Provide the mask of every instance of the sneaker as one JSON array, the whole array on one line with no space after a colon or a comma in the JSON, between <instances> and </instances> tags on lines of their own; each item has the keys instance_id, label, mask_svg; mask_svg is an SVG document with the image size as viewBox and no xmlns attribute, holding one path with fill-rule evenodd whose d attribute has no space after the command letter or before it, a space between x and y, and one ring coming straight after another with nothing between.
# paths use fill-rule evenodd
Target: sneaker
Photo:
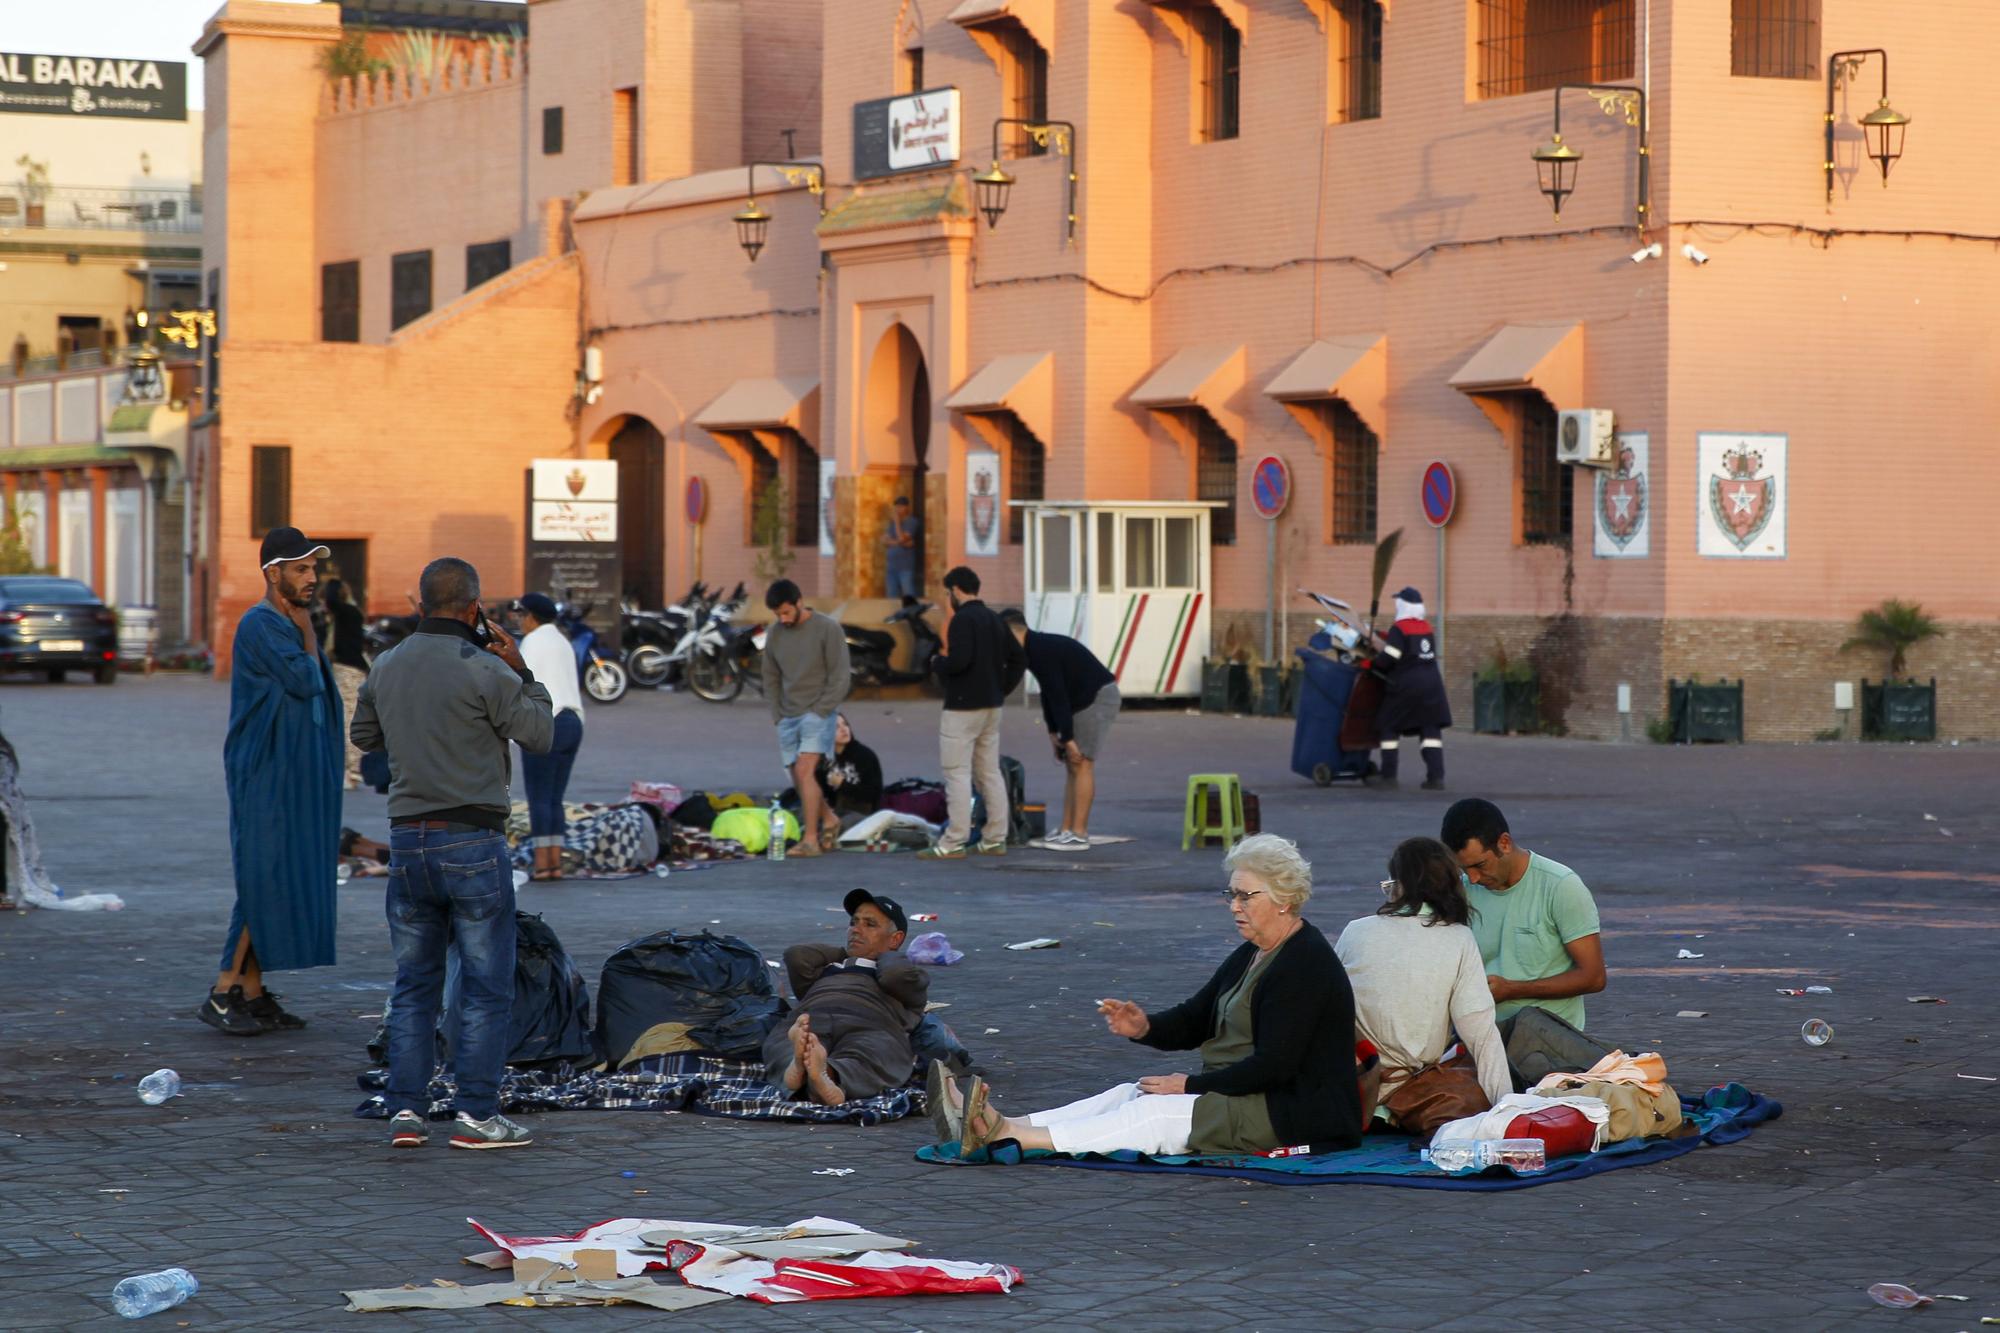
<instances>
[{"instance_id":1,"label":"sneaker","mask_svg":"<svg viewBox=\"0 0 2000 1333\"><path fill-rule=\"evenodd\" d=\"M1007 844L1003 841L980 841L975 848L977 854L984 856L1003 856L1007 854Z\"/></svg>"},{"instance_id":2,"label":"sneaker","mask_svg":"<svg viewBox=\"0 0 2000 1333\"><path fill-rule=\"evenodd\" d=\"M390 1120L391 1146L395 1148L421 1148L427 1141L427 1128L423 1119L413 1111L406 1109L396 1113Z\"/></svg>"},{"instance_id":3,"label":"sneaker","mask_svg":"<svg viewBox=\"0 0 2000 1333\"><path fill-rule=\"evenodd\" d=\"M261 1036L267 1029L251 1011L239 985L226 992L211 992L196 1014L204 1022L227 1035L236 1036Z\"/></svg>"},{"instance_id":4,"label":"sneaker","mask_svg":"<svg viewBox=\"0 0 2000 1333\"><path fill-rule=\"evenodd\" d=\"M288 1030L300 1030L307 1026L306 1020L282 1009L277 996L266 990L261 996L246 1002L247 1009L265 1031Z\"/></svg>"},{"instance_id":5,"label":"sneaker","mask_svg":"<svg viewBox=\"0 0 2000 1333\"><path fill-rule=\"evenodd\" d=\"M918 851L917 855L919 859L945 860L955 860L964 859L967 853L965 847L947 847L941 843Z\"/></svg>"},{"instance_id":6,"label":"sneaker","mask_svg":"<svg viewBox=\"0 0 2000 1333\"><path fill-rule=\"evenodd\" d=\"M461 1111L455 1118L450 1143L451 1148L490 1149L528 1146L534 1140L526 1129L498 1114L484 1120L476 1120Z\"/></svg>"},{"instance_id":7,"label":"sneaker","mask_svg":"<svg viewBox=\"0 0 2000 1333\"><path fill-rule=\"evenodd\" d=\"M1091 847L1091 843L1087 835L1070 832L1060 835L1065 839L1060 845L1062 850L1077 852L1088 851Z\"/></svg>"},{"instance_id":8,"label":"sneaker","mask_svg":"<svg viewBox=\"0 0 2000 1333\"><path fill-rule=\"evenodd\" d=\"M1446 789L1443 779L1432 779L1421 782L1421 789L1428 791L1442 791Z\"/></svg>"}]
</instances>

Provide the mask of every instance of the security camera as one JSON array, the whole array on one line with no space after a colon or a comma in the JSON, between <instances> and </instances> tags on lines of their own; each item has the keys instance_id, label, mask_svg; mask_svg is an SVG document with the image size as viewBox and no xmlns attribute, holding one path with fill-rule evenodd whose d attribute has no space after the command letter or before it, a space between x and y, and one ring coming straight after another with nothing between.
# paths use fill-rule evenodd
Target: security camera
<instances>
[{"instance_id":1,"label":"security camera","mask_svg":"<svg viewBox=\"0 0 2000 1333\"><path fill-rule=\"evenodd\" d=\"M1683 246L1681 252L1685 258L1698 266L1707 264L1710 257L1691 243Z\"/></svg>"},{"instance_id":2,"label":"security camera","mask_svg":"<svg viewBox=\"0 0 2000 1333\"><path fill-rule=\"evenodd\" d=\"M1635 263L1642 263L1650 259L1656 259L1661 257L1663 253L1663 247L1661 243L1655 242L1634 252L1630 256L1631 261Z\"/></svg>"}]
</instances>

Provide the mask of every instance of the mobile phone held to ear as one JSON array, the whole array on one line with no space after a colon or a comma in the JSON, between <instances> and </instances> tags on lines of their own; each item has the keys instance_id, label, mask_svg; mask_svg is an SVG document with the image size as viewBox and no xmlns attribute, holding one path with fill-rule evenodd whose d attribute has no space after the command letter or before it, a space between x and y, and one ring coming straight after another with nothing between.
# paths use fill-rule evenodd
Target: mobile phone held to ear
<instances>
[{"instance_id":1,"label":"mobile phone held to ear","mask_svg":"<svg viewBox=\"0 0 2000 1333\"><path fill-rule=\"evenodd\" d=\"M484 645L493 642L493 637L482 608L477 610L475 623L473 629L475 637Z\"/></svg>"}]
</instances>

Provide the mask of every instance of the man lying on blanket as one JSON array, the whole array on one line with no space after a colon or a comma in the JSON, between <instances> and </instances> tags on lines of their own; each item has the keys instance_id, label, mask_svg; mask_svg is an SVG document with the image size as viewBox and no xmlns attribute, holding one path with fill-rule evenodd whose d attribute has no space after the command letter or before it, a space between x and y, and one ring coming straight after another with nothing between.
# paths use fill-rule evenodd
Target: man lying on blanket
<instances>
[{"instance_id":1,"label":"man lying on blanket","mask_svg":"<svg viewBox=\"0 0 2000 1333\"><path fill-rule=\"evenodd\" d=\"M774 1028L763 1046L767 1078L773 1085L830 1107L897 1088L910 1079L914 1061L911 1032L923 1018L929 976L900 952L908 925L904 909L893 900L857 888L843 900L851 919L845 949L821 943L801 943L785 950L784 964L799 1011L789 1027Z\"/></svg>"}]
</instances>

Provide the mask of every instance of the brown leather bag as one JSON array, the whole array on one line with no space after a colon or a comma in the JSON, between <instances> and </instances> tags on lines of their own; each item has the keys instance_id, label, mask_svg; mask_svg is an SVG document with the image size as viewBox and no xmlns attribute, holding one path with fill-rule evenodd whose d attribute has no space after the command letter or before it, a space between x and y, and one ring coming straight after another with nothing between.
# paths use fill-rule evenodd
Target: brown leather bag
<instances>
[{"instance_id":1,"label":"brown leather bag","mask_svg":"<svg viewBox=\"0 0 2000 1333\"><path fill-rule=\"evenodd\" d=\"M1386 1090L1381 1101L1398 1127L1414 1135L1428 1136L1447 1122L1489 1111L1492 1105L1477 1077L1476 1066L1462 1050L1451 1059L1425 1066Z\"/></svg>"}]
</instances>

